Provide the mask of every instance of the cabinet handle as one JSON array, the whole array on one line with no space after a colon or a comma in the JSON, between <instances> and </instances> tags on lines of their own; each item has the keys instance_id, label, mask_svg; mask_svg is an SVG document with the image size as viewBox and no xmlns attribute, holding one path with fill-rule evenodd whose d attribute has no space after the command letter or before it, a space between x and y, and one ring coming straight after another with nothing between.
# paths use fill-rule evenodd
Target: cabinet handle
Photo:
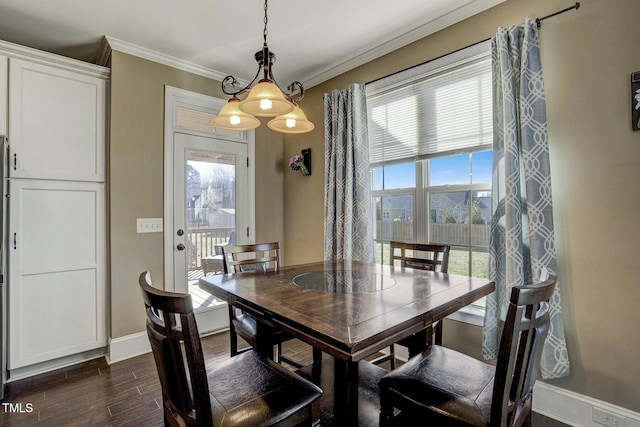
<instances>
[{"instance_id":1,"label":"cabinet handle","mask_svg":"<svg viewBox=\"0 0 640 427\"><path fill-rule=\"evenodd\" d=\"M14 233L13 236L13 248L16 249L17 249L17 233Z\"/></svg>"},{"instance_id":2,"label":"cabinet handle","mask_svg":"<svg viewBox=\"0 0 640 427\"><path fill-rule=\"evenodd\" d=\"M13 165L14 171L17 170L17 154L14 153Z\"/></svg>"}]
</instances>

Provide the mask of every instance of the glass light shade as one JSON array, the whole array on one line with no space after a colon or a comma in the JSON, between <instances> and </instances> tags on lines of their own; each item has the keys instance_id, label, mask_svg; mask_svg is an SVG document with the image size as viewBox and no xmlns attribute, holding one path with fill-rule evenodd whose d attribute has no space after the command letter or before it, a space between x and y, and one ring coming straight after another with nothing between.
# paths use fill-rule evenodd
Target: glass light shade
<instances>
[{"instance_id":1,"label":"glass light shade","mask_svg":"<svg viewBox=\"0 0 640 427\"><path fill-rule=\"evenodd\" d=\"M309 132L315 128L314 124L307 119L303 111L297 106L295 106L292 112L278 116L268 122L268 127L273 130L278 132L296 134Z\"/></svg>"},{"instance_id":2,"label":"glass light shade","mask_svg":"<svg viewBox=\"0 0 640 427\"><path fill-rule=\"evenodd\" d=\"M223 107L217 116L212 119L213 126L217 128L231 130L245 130L254 129L261 125L259 120L251 115L240 110L238 107L240 103L239 99L235 98L231 98Z\"/></svg>"},{"instance_id":3,"label":"glass light shade","mask_svg":"<svg viewBox=\"0 0 640 427\"><path fill-rule=\"evenodd\" d=\"M281 90L272 82L268 80L262 80L250 90L249 94L245 100L240 103L239 108L246 113L256 116L263 117L270 117L277 116L291 112L295 106L291 102L287 100Z\"/></svg>"}]
</instances>

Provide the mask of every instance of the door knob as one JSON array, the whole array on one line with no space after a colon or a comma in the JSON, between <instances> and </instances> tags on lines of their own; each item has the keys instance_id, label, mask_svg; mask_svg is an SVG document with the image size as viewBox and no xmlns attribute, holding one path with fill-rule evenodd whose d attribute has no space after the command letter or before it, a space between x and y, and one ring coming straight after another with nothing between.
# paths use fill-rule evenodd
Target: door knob
<instances>
[{"instance_id":1,"label":"door knob","mask_svg":"<svg viewBox=\"0 0 640 427\"><path fill-rule=\"evenodd\" d=\"M178 229L177 231L177 235L180 236L182 236L184 233L183 229Z\"/></svg>"},{"instance_id":2,"label":"door knob","mask_svg":"<svg viewBox=\"0 0 640 427\"><path fill-rule=\"evenodd\" d=\"M181 243L177 245L177 248L179 251L183 251L185 248L185 246Z\"/></svg>"}]
</instances>

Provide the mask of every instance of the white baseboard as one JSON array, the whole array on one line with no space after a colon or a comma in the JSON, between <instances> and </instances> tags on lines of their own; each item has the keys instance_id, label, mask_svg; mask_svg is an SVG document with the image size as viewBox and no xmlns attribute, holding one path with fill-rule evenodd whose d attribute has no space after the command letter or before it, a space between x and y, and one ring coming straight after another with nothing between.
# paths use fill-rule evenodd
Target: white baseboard
<instances>
[{"instance_id":1,"label":"white baseboard","mask_svg":"<svg viewBox=\"0 0 640 427\"><path fill-rule=\"evenodd\" d=\"M146 331L117 338L113 338L109 340L109 348L106 355L107 363L111 364L144 354L151 352L151 349ZM211 325L216 325L216 329L212 326L207 331L202 333L201 336L213 334L228 330L228 319L227 324L220 328L219 323L212 322ZM207 326L207 322L201 322ZM227 315L225 310L225 317Z\"/></svg>"},{"instance_id":2,"label":"white baseboard","mask_svg":"<svg viewBox=\"0 0 640 427\"><path fill-rule=\"evenodd\" d=\"M9 371L7 382L11 382L59 369L102 357L105 357L106 347L100 348L55 359L20 368L16 368Z\"/></svg>"},{"instance_id":3,"label":"white baseboard","mask_svg":"<svg viewBox=\"0 0 640 427\"><path fill-rule=\"evenodd\" d=\"M640 427L640 414L615 405L542 382L537 380L534 388L533 399L533 410L545 416L575 427L601 427L608 424L597 423L592 419L593 408L599 409L615 417L615 421L607 425L619 427Z\"/></svg>"},{"instance_id":4,"label":"white baseboard","mask_svg":"<svg viewBox=\"0 0 640 427\"><path fill-rule=\"evenodd\" d=\"M107 354L107 362L110 364L114 363L140 355L148 353L152 350L151 349L146 331L121 337L109 339L109 350Z\"/></svg>"}]
</instances>

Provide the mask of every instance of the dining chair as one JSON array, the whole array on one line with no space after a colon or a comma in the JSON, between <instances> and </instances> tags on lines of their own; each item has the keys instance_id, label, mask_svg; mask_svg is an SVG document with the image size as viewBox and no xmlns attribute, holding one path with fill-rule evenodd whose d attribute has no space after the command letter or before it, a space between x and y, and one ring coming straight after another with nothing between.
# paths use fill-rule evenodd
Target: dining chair
<instances>
[{"instance_id":1,"label":"dining chair","mask_svg":"<svg viewBox=\"0 0 640 427\"><path fill-rule=\"evenodd\" d=\"M450 245L413 243L396 241L390 241L390 265L405 268L411 268L430 271L438 271L442 273L447 273L449 260L450 249ZM409 357L412 357L424 349L427 345L432 344L442 345L443 321L439 319L429 327L410 336L396 343L410 349ZM370 362L379 365L389 360L391 369L395 369L395 344L391 344L389 352L374 359Z\"/></svg>"},{"instance_id":2,"label":"dining chair","mask_svg":"<svg viewBox=\"0 0 640 427\"><path fill-rule=\"evenodd\" d=\"M278 271L280 266L280 260L279 256L280 250L278 242L263 243L242 245L227 245L221 247L222 251L224 274L234 273L239 273L256 270L269 271Z\"/></svg>"},{"instance_id":3,"label":"dining chair","mask_svg":"<svg viewBox=\"0 0 640 427\"><path fill-rule=\"evenodd\" d=\"M302 364L288 358L282 354L282 343L294 338L280 329L265 324L248 313L244 312L233 304L229 304L230 352L232 357L249 349L257 350L259 340L269 340L276 349L274 360L279 363L283 361L297 368L301 368ZM230 274L266 271L278 271L280 266L279 251L279 242L264 243L241 245L228 245L222 247L224 270L225 274ZM313 348L313 362L321 361L321 352ZM238 349L238 335L251 346Z\"/></svg>"},{"instance_id":4,"label":"dining chair","mask_svg":"<svg viewBox=\"0 0 640 427\"><path fill-rule=\"evenodd\" d=\"M549 274L548 279L536 284L513 287L503 328L496 367L442 346L433 345L398 368L385 375L379 382L381 411L380 426L396 425L396 419L402 417L417 418L435 425L498 427L530 426L533 387L537 377L543 347L550 325L549 302L556 284L556 275ZM395 414L394 407L401 412Z\"/></svg>"},{"instance_id":5,"label":"dining chair","mask_svg":"<svg viewBox=\"0 0 640 427\"><path fill-rule=\"evenodd\" d=\"M312 403L320 397L322 392L318 387L285 368L255 352L249 352L222 362L216 362L214 366L206 366L203 354L190 295L163 291L153 287L149 272L140 273L139 283L146 310L146 328L161 385L164 426L237 426L312 425Z\"/></svg>"}]
</instances>

